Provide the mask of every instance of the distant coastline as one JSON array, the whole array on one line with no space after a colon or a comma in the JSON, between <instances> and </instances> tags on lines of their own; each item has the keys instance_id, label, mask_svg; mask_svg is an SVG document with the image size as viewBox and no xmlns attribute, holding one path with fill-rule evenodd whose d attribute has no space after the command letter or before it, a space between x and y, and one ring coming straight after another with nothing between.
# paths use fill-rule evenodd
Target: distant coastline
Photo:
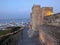
<instances>
[{"instance_id":1,"label":"distant coastline","mask_svg":"<svg viewBox=\"0 0 60 45\"><path fill-rule=\"evenodd\" d=\"M13 22L17 23L24 22L29 22L31 20L29 19L0 19L0 24L3 23L8 23Z\"/></svg>"}]
</instances>

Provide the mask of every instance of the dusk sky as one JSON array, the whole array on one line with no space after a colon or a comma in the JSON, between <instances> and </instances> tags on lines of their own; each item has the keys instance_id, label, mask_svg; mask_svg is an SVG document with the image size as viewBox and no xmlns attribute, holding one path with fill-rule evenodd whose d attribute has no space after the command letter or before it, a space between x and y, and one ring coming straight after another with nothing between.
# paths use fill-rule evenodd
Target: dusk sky
<instances>
[{"instance_id":1,"label":"dusk sky","mask_svg":"<svg viewBox=\"0 0 60 45\"><path fill-rule=\"evenodd\" d=\"M28 17L29 19L29 14L31 11L32 6L35 4L41 5L41 7L47 6L52 7L53 7L54 11L54 13L59 13L60 11L60 0L0 0L0 19L3 18L1 19L8 18L21 18L19 17L23 18L27 18Z\"/></svg>"}]
</instances>

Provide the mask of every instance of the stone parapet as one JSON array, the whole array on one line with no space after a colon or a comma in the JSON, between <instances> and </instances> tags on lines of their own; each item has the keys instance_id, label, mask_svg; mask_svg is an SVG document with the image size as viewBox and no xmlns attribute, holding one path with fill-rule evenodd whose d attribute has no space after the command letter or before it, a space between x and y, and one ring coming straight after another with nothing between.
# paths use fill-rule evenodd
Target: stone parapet
<instances>
[{"instance_id":1,"label":"stone parapet","mask_svg":"<svg viewBox=\"0 0 60 45\"><path fill-rule=\"evenodd\" d=\"M56 27L56 26L50 26L50 25L42 25L40 26L39 31L40 32L40 36L41 36L41 33L42 33L42 37L44 38L42 40L44 40L46 44L46 45L48 44L50 44L50 45L60 45L60 36L59 36L60 35L60 27ZM43 32L43 33L42 32ZM41 39L41 38L40 38Z\"/></svg>"}]
</instances>

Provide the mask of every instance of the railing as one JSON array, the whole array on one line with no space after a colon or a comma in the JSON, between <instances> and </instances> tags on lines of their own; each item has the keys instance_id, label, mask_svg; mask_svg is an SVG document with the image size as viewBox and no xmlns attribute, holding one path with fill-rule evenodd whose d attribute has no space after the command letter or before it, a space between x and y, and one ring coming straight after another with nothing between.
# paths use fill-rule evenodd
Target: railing
<instances>
[{"instance_id":1,"label":"railing","mask_svg":"<svg viewBox=\"0 0 60 45\"><path fill-rule=\"evenodd\" d=\"M14 32L4 35L0 36L1 42L0 40L0 45L16 45L17 41L19 37L22 37L23 29L23 28L20 29Z\"/></svg>"}]
</instances>

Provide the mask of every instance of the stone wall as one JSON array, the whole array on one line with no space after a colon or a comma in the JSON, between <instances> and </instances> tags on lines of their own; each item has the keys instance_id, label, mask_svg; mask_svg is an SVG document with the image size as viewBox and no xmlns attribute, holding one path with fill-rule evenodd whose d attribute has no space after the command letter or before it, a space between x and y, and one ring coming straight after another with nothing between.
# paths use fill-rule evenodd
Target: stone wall
<instances>
[{"instance_id":1,"label":"stone wall","mask_svg":"<svg viewBox=\"0 0 60 45\"><path fill-rule=\"evenodd\" d=\"M32 29L35 30L36 30L36 28L40 23L40 11L41 13L40 6L38 5L34 5L32 8L32 12L31 16L32 16L31 20L32 24Z\"/></svg>"},{"instance_id":2,"label":"stone wall","mask_svg":"<svg viewBox=\"0 0 60 45\"><path fill-rule=\"evenodd\" d=\"M0 43L0 45L17 45L18 42L21 38L22 40L23 33L23 29L19 30L15 32L13 32L12 34L2 37L3 38L7 37L6 38L6 39Z\"/></svg>"},{"instance_id":3,"label":"stone wall","mask_svg":"<svg viewBox=\"0 0 60 45\"><path fill-rule=\"evenodd\" d=\"M46 44L47 45L60 45L60 35L59 37L60 33L60 27L53 26L47 25L41 25L39 29L39 33L41 42ZM57 30L57 31L56 32L56 30Z\"/></svg>"},{"instance_id":4,"label":"stone wall","mask_svg":"<svg viewBox=\"0 0 60 45\"><path fill-rule=\"evenodd\" d=\"M60 13L56 13L58 14L54 14L51 16L46 16L44 17L45 23L45 24L57 26L60 26Z\"/></svg>"},{"instance_id":5,"label":"stone wall","mask_svg":"<svg viewBox=\"0 0 60 45\"><path fill-rule=\"evenodd\" d=\"M38 5L34 5L32 8L31 19L30 24L31 22L31 27L32 27L29 31L30 34L28 34L33 36L30 36L34 38L33 39L37 42L39 41L43 44L41 45L60 45L60 35L59 37L60 33L60 26L59 28L60 24L59 26L60 22L60 13L54 14L53 13L53 8L51 7L42 7L42 8ZM38 35L38 33L39 33L39 34ZM37 40L38 40L38 41L37 41Z\"/></svg>"},{"instance_id":6,"label":"stone wall","mask_svg":"<svg viewBox=\"0 0 60 45\"><path fill-rule=\"evenodd\" d=\"M45 22L44 17L46 16L50 16L53 12L53 8L51 7L40 7L40 5L33 5L31 15L31 21L30 22L32 26L31 25L32 29L32 30L36 30L36 29L39 25L44 24L44 20Z\"/></svg>"}]
</instances>

